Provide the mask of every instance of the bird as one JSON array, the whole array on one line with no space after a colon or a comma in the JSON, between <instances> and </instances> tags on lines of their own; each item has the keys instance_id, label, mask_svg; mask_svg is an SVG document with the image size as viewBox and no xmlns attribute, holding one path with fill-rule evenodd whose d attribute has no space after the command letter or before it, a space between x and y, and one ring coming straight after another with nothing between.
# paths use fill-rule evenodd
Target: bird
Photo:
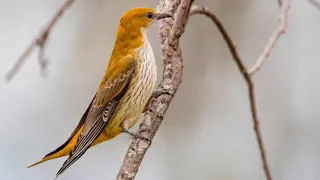
<instances>
[{"instance_id":1,"label":"bird","mask_svg":"<svg viewBox=\"0 0 320 180\"><path fill-rule=\"evenodd\" d=\"M122 133L127 133L135 137L140 137L138 134L129 130L137 121L140 116L143 112L151 96L157 80L157 68L153 51L146 34L149 27L157 21L161 19L172 17L171 13L160 13L151 8L145 7L138 7L127 10L121 17L119 22L113 49L108 64L107 68L100 84L92 100L80 120L78 124L69 137L64 143L53 151L44 156L41 160L27 167L29 168L50 160L65 156L69 156L56 174L56 178L64 172L73 164L90 148L98 144L112 139Z\"/></svg>"}]
</instances>

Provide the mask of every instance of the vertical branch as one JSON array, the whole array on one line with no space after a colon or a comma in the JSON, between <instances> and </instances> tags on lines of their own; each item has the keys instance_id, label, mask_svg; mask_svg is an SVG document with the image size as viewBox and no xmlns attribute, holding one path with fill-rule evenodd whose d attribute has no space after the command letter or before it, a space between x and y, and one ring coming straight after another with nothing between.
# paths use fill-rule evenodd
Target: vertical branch
<instances>
[{"instance_id":1,"label":"vertical branch","mask_svg":"<svg viewBox=\"0 0 320 180\"><path fill-rule=\"evenodd\" d=\"M184 27L187 21L189 9L191 2L190 0L166 0L160 0L160 3L158 7L158 11L163 12L171 11L172 15L176 10L174 23L172 18L168 18L158 21L158 27L162 51L164 59L163 58L164 66L163 77L156 91L157 93L157 97L153 97L146 111L144 120L140 125L139 134L147 139L134 138L127 152L120 169L117 180L130 180L134 179L137 173L144 156L151 144L152 140L161 124L168 108L182 80L182 74L183 68L182 63L181 50L179 46L179 39L184 31Z\"/></svg>"},{"instance_id":2,"label":"vertical branch","mask_svg":"<svg viewBox=\"0 0 320 180\"><path fill-rule=\"evenodd\" d=\"M47 63L44 56L45 47L47 42L48 37L52 29L61 17L66 10L68 8L72 5L75 0L66 0L62 6L58 9L54 16L39 34L26 49L18 59L6 75L6 80L9 81L16 75L22 66L33 51L38 47L39 49L38 59L41 70L43 72L45 71Z\"/></svg>"}]
</instances>

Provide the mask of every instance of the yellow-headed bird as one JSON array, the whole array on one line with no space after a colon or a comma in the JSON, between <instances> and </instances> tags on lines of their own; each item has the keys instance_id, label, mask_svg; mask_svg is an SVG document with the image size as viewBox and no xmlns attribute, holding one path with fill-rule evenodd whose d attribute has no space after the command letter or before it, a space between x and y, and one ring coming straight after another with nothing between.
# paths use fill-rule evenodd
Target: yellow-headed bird
<instances>
[{"instance_id":1,"label":"yellow-headed bird","mask_svg":"<svg viewBox=\"0 0 320 180\"><path fill-rule=\"evenodd\" d=\"M83 115L79 123L65 143L52 152L48 154L41 160L28 167L31 167L46 161L64 156L69 155L68 159L64 163L60 170L57 173L57 177L61 174L76 161L91 147L97 144L111 139L123 132L133 135L136 134L127 130L132 127L136 122L144 109L151 95L156 82L156 67L155 60L152 48L149 43L146 34L148 27L157 20L171 16L166 13L159 13L150 8L135 8L127 11L121 18L118 27L114 48L111 55L106 72L94 97L86 111Z\"/></svg>"}]
</instances>

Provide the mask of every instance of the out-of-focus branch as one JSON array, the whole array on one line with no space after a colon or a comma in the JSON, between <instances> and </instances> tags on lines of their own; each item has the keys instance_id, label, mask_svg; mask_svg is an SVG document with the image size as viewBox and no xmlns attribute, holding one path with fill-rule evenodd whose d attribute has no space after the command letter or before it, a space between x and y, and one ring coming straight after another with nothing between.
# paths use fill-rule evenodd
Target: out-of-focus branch
<instances>
[{"instance_id":1,"label":"out-of-focus branch","mask_svg":"<svg viewBox=\"0 0 320 180\"><path fill-rule=\"evenodd\" d=\"M265 175L267 180L272 180L272 178L266 155L265 149L262 137L262 134L259 125L259 120L258 116L256 103L254 91L254 83L251 77L239 55L237 52L236 48L230 37L220 21L219 20L208 8L204 7L200 7L193 5L190 11L190 15L199 14L205 15L213 21L222 35L227 44L230 51L236 64L244 79L247 85L248 89L249 99L252 118L254 126L254 129L259 148L262 163ZM288 3L291 1L287 0L284 2ZM260 65L259 63L258 67L260 68L262 64ZM287 11L285 7L283 9ZM269 51L270 53L271 47Z\"/></svg>"},{"instance_id":2,"label":"out-of-focus branch","mask_svg":"<svg viewBox=\"0 0 320 180\"><path fill-rule=\"evenodd\" d=\"M46 70L47 61L44 56L45 47L48 39L48 37L52 29L57 22L62 16L65 11L72 5L75 0L66 0L62 5L57 11L54 16L39 34L31 43L22 54L18 59L10 70L6 75L6 80L9 81L16 75L22 66L33 51L38 47L39 49L38 59L41 70L44 74L45 68Z\"/></svg>"},{"instance_id":3,"label":"out-of-focus branch","mask_svg":"<svg viewBox=\"0 0 320 180\"><path fill-rule=\"evenodd\" d=\"M320 10L320 2L316 0L309 0L310 3Z\"/></svg>"},{"instance_id":4,"label":"out-of-focus branch","mask_svg":"<svg viewBox=\"0 0 320 180\"><path fill-rule=\"evenodd\" d=\"M288 13L291 6L291 0L282 0L281 12L280 15L279 20L279 24L278 28L277 28L269 39L269 41L265 47L263 52L261 54L256 62L248 71L250 75L252 75L258 71L259 71L265 62L267 58L270 54L273 48L280 37L285 32L287 25Z\"/></svg>"},{"instance_id":5,"label":"out-of-focus branch","mask_svg":"<svg viewBox=\"0 0 320 180\"><path fill-rule=\"evenodd\" d=\"M184 31L184 27L187 21L188 17L189 8L192 1L190 0L160 0L160 3L158 7L158 12L166 12L171 11L172 15L177 8L173 22L173 18L168 18L158 21L158 27L162 51L164 59L163 58L164 66L163 77L156 91L158 95L151 100L145 114L145 118L140 125L139 134L149 140L138 138L134 138L128 150L124 159L116 180L130 180L134 179L146 152L150 146L151 142L162 122L168 108L182 80L182 75L183 67L182 63L181 50L179 46L179 40Z\"/></svg>"}]
</instances>

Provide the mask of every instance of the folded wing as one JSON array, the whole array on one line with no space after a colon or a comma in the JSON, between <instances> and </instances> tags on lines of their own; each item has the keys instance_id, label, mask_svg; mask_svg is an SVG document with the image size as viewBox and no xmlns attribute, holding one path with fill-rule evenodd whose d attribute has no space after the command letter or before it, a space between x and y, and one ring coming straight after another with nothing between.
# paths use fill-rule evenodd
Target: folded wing
<instances>
[{"instance_id":1,"label":"folded wing","mask_svg":"<svg viewBox=\"0 0 320 180\"><path fill-rule=\"evenodd\" d=\"M129 57L125 57L120 60L112 67L108 69L105 75L104 80L105 83L102 83L91 105L81 133L76 144L70 154L68 158L64 163L60 170L58 171L57 176L61 174L69 167L81 157L90 147L93 142L98 138L106 126L108 122L112 116L119 102L123 96L126 92L135 72L136 66L134 59Z\"/></svg>"}]
</instances>

